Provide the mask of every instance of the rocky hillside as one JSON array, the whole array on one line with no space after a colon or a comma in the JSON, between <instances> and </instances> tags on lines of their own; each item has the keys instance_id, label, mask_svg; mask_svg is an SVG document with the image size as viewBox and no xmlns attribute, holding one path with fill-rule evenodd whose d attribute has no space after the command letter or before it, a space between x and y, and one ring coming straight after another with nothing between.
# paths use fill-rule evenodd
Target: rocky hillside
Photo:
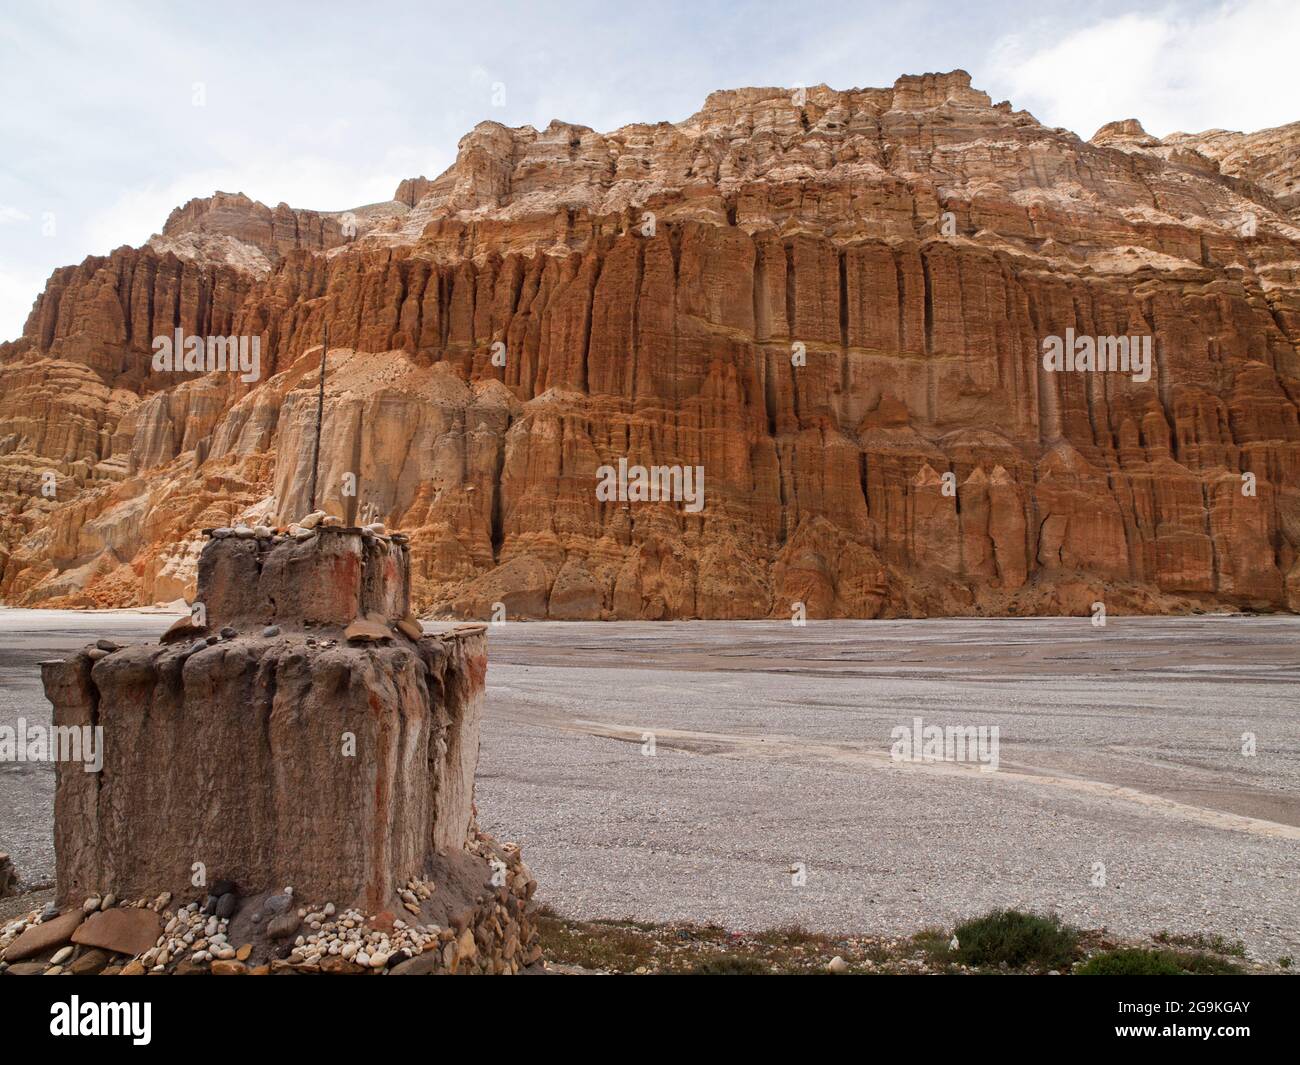
<instances>
[{"instance_id":1,"label":"rocky hillside","mask_svg":"<svg viewBox=\"0 0 1300 1065\"><path fill-rule=\"evenodd\" d=\"M542 131L481 123L461 141L456 164L440 177L404 180L391 202L335 213L269 207L226 193L180 207L151 242L55 271L19 339L0 348L0 598L15 605L124 605L191 595L200 529L254 517L281 524L306 511L321 328L332 338L320 480L325 508L350 521L371 515L410 534L415 599L426 613L574 618L788 617L799 602L810 616L1069 613L1214 609L1300 610L1300 185L1300 124L1260 132L1149 137L1134 119L1109 124L1089 142L990 99L961 72L901 78L889 89L745 89L714 93L689 120L600 132L556 121ZM153 369L153 338L183 334L259 337L260 377ZM1075 335L1153 337L1151 376L1045 370L1043 339ZM702 467L705 505L597 498L597 469L619 463Z\"/></svg>"}]
</instances>

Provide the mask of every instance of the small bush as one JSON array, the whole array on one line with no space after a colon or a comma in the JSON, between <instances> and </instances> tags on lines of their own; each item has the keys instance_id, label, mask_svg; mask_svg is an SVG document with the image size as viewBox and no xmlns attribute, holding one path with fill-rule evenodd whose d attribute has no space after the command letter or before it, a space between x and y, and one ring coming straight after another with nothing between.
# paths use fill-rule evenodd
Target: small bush
<instances>
[{"instance_id":1,"label":"small bush","mask_svg":"<svg viewBox=\"0 0 1300 1065\"><path fill-rule=\"evenodd\" d=\"M953 956L958 962L977 967L999 966L1004 963L1011 968L1035 967L1043 969L1066 968L1071 964L1078 947L1078 930L1061 923L1058 918L1007 910L994 912L961 925L955 930L959 945Z\"/></svg>"},{"instance_id":2,"label":"small bush","mask_svg":"<svg viewBox=\"0 0 1300 1065\"><path fill-rule=\"evenodd\" d=\"M1209 954L1135 948L1124 948L1096 954L1074 972L1079 975L1109 975L1132 976L1155 975L1221 975L1241 973L1241 968L1236 964Z\"/></svg>"}]
</instances>

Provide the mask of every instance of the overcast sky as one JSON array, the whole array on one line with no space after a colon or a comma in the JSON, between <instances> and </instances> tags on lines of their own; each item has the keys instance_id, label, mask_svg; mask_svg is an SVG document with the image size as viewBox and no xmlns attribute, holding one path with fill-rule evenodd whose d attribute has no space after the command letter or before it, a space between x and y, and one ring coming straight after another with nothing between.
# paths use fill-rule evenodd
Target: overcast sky
<instances>
[{"instance_id":1,"label":"overcast sky","mask_svg":"<svg viewBox=\"0 0 1300 1065\"><path fill-rule=\"evenodd\" d=\"M1038 0L949 0L942 2L767 0L558 3L420 3L158 2L69 3L0 1L0 340L16 337L50 270L126 244L138 245L160 229L171 207L217 190L240 191L269 204L337 210L390 198L400 179L441 173L454 159L457 140L482 119L543 128L553 117L607 131L631 121L683 120L715 89L754 85L889 86L899 74L967 68L976 87L1086 138L1107 120L1137 116L1153 135L1215 128L1253 130L1300 120L1295 71L1300 48L1300 4L1295 0L1151 3Z\"/></svg>"}]
</instances>

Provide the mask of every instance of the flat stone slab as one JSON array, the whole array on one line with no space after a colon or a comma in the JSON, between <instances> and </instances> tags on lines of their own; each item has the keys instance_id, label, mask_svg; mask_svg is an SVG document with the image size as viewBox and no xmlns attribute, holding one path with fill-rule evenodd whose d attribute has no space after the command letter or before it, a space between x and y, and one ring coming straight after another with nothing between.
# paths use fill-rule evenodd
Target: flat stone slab
<instances>
[{"instance_id":1,"label":"flat stone slab","mask_svg":"<svg viewBox=\"0 0 1300 1065\"><path fill-rule=\"evenodd\" d=\"M6 971L5 975L21 976L28 975L42 975L46 967L45 963L41 962L21 962L10 966Z\"/></svg>"},{"instance_id":2,"label":"flat stone slab","mask_svg":"<svg viewBox=\"0 0 1300 1065\"><path fill-rule=\"evenodd\" d=\"M187 615L176 620L163 634L160 638L159 643L168 643L182 639L191 639L206 635L208 631L207 627L196 626L191 616Z\"/></svg>"},{"instance_id":3,"label":"flat stone slab","mask_svg":"<svg viewBox=\"0 0 1300 1065\"><path fill-rule=\"evenodd\" d=\"M162 932L162 926L158 915L151 910L142 908L116 908L92 914L72 935L72 942L132 956L141 954L154 946Z\"/></svg>"},{"instance_id":4,"label":"flat stone slab","mask_svg":"<svg viewBox=\"0 0 1300 1065\"><path fill-rule=\"evenodd\" d=\"M358 619L347 626L344 632L345 638L351 642L372 642L392 639L393 635L387 625L368 619Z\"/></svg>"},{"instance_id":5,"label":"flat stone slab","mask_svg":"<svg viewBox=\"0 0 1300 1065\"><path fill-rule=\"evenodd\" d=\"M441 951L437 949L425 951L393 966L390 970L390 975L425 975L437 972L441 964Z\"/></svg>"},{"instance_id":6,"label":"flat stone slab","mask_svg":"<svg viewBox=\"0 0 1300 1065\"><path fill-rule=\"evenodd\" d=\"M4 960L12 962L28 958L66 943L82 922L84 914L79 908L34 926L29 927L14 940L5 951Z\"/></svg>"},{"instance_id":7,"label":"flat stone slab","mask_svg":"<svg viewBox=\"0 0 1300 1065\"><path fill-rule=\"evenodd\" d=\"M111 955L105 950L98 948L94 948L82 954L67 967L69 972L75 975L93 975L99 973L108 966L111 960Z\"/></svg>"}]
</instances>

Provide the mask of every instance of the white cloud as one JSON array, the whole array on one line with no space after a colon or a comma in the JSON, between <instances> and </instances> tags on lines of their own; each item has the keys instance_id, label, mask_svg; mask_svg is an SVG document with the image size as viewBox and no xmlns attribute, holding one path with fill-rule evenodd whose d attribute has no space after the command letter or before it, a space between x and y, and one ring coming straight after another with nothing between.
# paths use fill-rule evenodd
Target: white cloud
<instances>
[{"instance_id":1,"label":"white cloud","mask_svg":"<svg viewBox=\"0 0 1300 1065\"><path fill-rule=\"evenodd\" d=\"M0 269L0 342L15 339L21 335L22 329L37 296L43 288L46 278L39 272L23 273Z\"/></svg>"},{"instance_id":2,"label":"white cloud","mask_svg":"<svg viewBox=\"0 0 1300 1065\"><path fill-rule=\"evenodd\" d=\"M1292 0L1240 0L1186 15L1173 5L1139 14L1123 14L1057 36L1043 30L1004 36L991 52L996 94L1033 113L1044 124L1065 126L1086 139L1108 121L1136 117L1153 136L1220 128L1252 131L1296 121L1295 63L1300 47L1300 6Z\"/></svg>"},{"instance_id":3,"label":"white cloud","mask_svg":"<svg viewBox=\"0 0 1300 1065\"><path fill-rule=\"evenodd\" d=\"M631 121L684 120L716 89L792 83L889 86L900 74L966 67L980 88L1086 137L1109 120L1136 116L1155 134L1220 126L1253 130L1300 119L1291 74L1300 45L1300 4L1288 0L1190 0L1161 7L1162 0L1022 0L1008 8L985 0L966 5L934 0L898 5L829 0L791 21L786 0L734 0L728 5L665 5L648 24L644 11L588 0L569 0L568 18L521 0L495 6L492 18L462 6L408 5L395 38L391 21L358 18L349 7L314 4L307 19L294 4L258 6L258 33L250 34L239 17L213 20L205 9L122 0L110 7L87 0L48 0L44 5L0 5L0 142L6 146L0 184L5 284L22 292L0 308L0 335L14 335L50 269L126 244L141 245L185 200L223 190L300 208L342 210L389 198L403 177L436 176L454 160L457 140L483 119L544 127L553 117L608 131ZM453 39L457 46L429 61L420 42ZM192 106L193 82L206 84L205 106ZM505 106L493 106L492 87L505 83ZM58 218L57 234L41 226L46 214Z\"/></svg>"}]
</instances>

